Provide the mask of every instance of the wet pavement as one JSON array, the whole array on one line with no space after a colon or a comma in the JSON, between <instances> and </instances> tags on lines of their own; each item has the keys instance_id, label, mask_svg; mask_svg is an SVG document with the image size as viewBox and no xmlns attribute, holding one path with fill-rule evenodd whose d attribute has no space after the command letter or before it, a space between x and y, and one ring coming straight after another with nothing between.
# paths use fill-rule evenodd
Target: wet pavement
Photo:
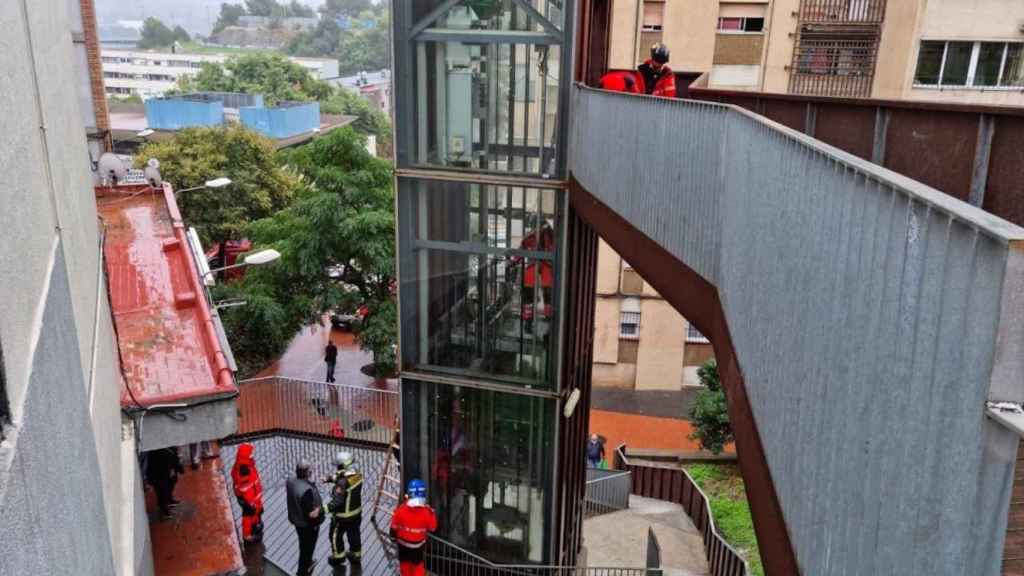
<instances>
[{"instance_id":1,"label":"wet pavement","mask_svg":"<svg viewBox=\"0 0 1024 576\"><path fill-rule=\"evenodd\" d=\"M170 519L160 520L153 491L147 490L147 509L150 519L150 532L152 541L155 573L164 576L192 575L199 576L238 573L244 567L231 506L220 466L220 459L202 460L199 470L194 470L185 462L186 473L179 478L174 495L180 502Z\"/></svg>"},{"instance_id":2,"label":"wet pavement","mask_svg":"<svg viewBox=\"0 0 1024 576\"><path fill-rule=\"evenodd\" d=\"M324 358L328 338L333 341L338 350L335 376L336 384L379 388L386 387L397 389L397 379L379 380L360 372L362 367L372 363L372 354L361 350L354 333L348 330L332 328L326 320L324 325L315 325L308 326L295 336L280 359L258 373L255 377L283 376L300 379L318 381L326 381L326 365Z\"/></svg>"}]
</instances>

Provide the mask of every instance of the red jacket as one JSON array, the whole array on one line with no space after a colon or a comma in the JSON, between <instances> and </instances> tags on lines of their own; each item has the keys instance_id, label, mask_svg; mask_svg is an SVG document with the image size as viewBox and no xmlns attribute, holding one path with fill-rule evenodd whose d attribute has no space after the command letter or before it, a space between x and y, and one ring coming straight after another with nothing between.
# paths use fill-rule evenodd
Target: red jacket
<instances>
[{"instance_id":1,"label":"red jacket","mask_svg":"<svg viewBox=\"0 0 1024 576\"><path fill-rule=\"evenodd\" d=\"M643 94L648 94L656 96L673 98L677 96L677 91L674 73L667 65L663 65L661 75L657 80L652 90L648 89L643 71L644 67L650 67L653 62L649 59L640 66L636 75L638 88L637 92Z\"/></svg>"},{"instance_id":2,"label":"red jacket","mask_svg":"<svg viewBox=\"0 0 1024 576\"><path fill-rule=\"evenodd\" d=\"M411 506L406 500L396 509L391 521L391 533L396 539L399 545L409 548L417 548L422 547L426 540L429 532L435 531L437 527L437 520L434 511L428 506Z\"/></svg>"},{"instance_id":3,"label":"red jacket","mask_svg":"<svg viewBox=\"0 0 1024 576\"><path fill-rule=\"evenodd\" d=\"M638 93L638 86L636 78L636 73L632 71L621 71L617 72L610 72L601 77L599 81L599 87L604 90L631 93Z\"/></svg>"},{"instance_id":4,"label":"red jacket","mask_svg":"<svg viewBox=\"0 0 1024 576\"><path fill-rule=\"evenodd\" d=\"M251 444L245 443L240 446L231 472L234 492L235 496L250 506L257 509L262 508L262 487L261 480L252 456L254 448Z\"/></svg>"}]
</instances>

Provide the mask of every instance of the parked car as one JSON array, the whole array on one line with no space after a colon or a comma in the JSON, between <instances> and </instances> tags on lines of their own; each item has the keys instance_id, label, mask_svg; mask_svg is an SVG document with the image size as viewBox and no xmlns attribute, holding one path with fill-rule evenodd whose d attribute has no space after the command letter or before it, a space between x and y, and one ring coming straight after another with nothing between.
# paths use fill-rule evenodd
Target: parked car
<instances>
[{"instance_id":1,"label":"parked car","mask_svg":"<svg viewBox=\"0 0 1024 576\"><path fill-rule=\"evenodd\" d=\"M332 312L330 316L331 323L334 328L343 329L351 329L363 320L368 312L367 306L362 306L354 313L350 313Z\"/></svg>"}]
</instances>

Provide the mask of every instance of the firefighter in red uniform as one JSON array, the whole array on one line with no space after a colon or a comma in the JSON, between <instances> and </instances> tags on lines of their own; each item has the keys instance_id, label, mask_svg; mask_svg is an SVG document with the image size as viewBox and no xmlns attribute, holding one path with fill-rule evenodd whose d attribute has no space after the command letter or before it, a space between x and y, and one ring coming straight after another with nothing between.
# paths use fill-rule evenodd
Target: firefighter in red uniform
<instances>
[{"instance_id":1,"label":"firefighter in red uniform","mask_svg":"<svg viewBox=\"0 0 1024 576\"><path fill-rule=\"evenodd\" d=\"M632 71L614 71L606 74L599 79L599 88L610 91L632 93L638 93L637 88L636 73Z\"/></svg>"},{"instance_id":2,"label":"firefighter in red uniform","mask_svg":"<svg viewBox=\"0 0 1024 576\"><path fill-rule=\"evenodd\" d=\"M231 473L234 493L242 510L242 527L243 537L246 542L255 542L261 539L263 530L262 516L263 510L261 480L253 458L253 445L244 442L239 448Z\"/></svg>"},{"instance_id":3,"label":"firefighter in red uniform","mask_svg":"<svg viewBox=\"0 0 1024 576\"><path fill-rule=\"evenodd\" d=\"M664 44L659 43L653 45L651 49L651 58L639 66L636 75L639 87L638 93L656 96L674 98L677 94L674 72L667 65L669 60L670 52Z\"/></svg>"},{"instance_id":4,"label":"firefighter in red uniform","mask_svg":"<svg viewBox=\"0 0 1024 576\"><path fill-rule=\"evenodd\" d=\"M390 531L398 546L398 554L401 576L425 576L424 551L428 534L437 529L437 520L434 511L426 504L426 486L422 480L414 479L409 482L407 500L396 509L392 519Z\"/></svg>"}]
</instances>

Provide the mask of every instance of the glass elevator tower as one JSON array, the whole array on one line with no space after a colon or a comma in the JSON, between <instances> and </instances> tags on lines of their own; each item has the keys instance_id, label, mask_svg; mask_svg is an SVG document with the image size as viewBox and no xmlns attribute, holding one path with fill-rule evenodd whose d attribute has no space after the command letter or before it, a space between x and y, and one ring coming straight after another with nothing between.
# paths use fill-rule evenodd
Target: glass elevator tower
<instances>
[{"instance_id":1,"label":"glass elevator tower","mask_svg":"<svg viewBox=\"0 0 1024 576\"><path fill-rule=\"evenodd\" d=\"M570 372L565 349L579 344L567 315L567 267L575 252L588 254L594 239L583 236L569 206L566 168L567 98L572 77L572 30L574 0L394 0L394 83L398 204L403 478L423 478L440 521L437 536L499 563L555 564L576 561L582 488L582 456L588 400L571 412L565 405L581 377Z\"/></svg>"}]
</instances>

